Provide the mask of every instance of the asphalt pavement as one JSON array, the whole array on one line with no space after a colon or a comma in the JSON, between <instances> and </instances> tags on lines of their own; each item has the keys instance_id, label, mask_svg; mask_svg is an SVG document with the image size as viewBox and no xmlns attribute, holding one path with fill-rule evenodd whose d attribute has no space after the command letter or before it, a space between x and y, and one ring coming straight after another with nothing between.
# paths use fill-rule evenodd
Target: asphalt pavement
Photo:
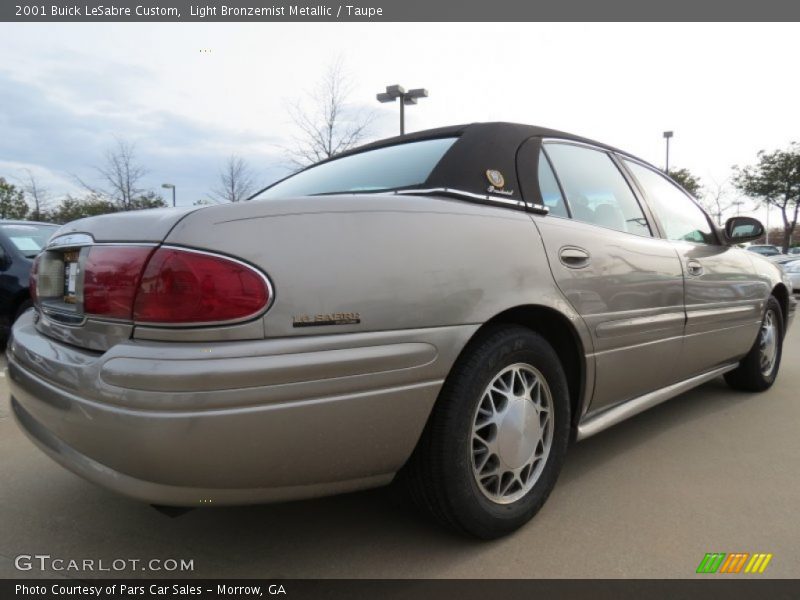
<instances>
[{"instance_id":1,"label":"asphalt pavement","mask_svg":"<svg viewBox=\"0 0 800 600\"><path fill-rule=\"evenodd\" d=\"M5 377L0 378L0 577L75 577L144 576L294 578L491 578L573 578L590 577L691 578L706 552L767 552L774 555L762 577L800 578L800 325L795 324L787 339L780 376L772 389L762 394L733 393L720 378L572 447L563 472L549 501L531 523L506 539L485 543L450 534L420 516L394 487L311 501L248 507L196 509L177 517L166 516L149 507L98 488L54 464L20 432L10 415ZM67 561L88 559L109 569L115 560L192 560L192 572L142 571L140 566L116 571L86 571L17 569L18 556L47 555Z\"/></svg>"}]
</instances>

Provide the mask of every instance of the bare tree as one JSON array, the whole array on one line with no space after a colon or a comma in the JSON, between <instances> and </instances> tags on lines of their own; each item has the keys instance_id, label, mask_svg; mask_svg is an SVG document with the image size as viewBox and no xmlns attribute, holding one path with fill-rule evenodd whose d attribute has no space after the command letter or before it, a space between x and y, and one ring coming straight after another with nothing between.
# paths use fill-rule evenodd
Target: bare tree
<instances>
[{"instance_id":1,"label":"bare tree","mask_svg":"<svg viewBox=\"0 0 800 600\"><path fill-rule=\"evenodd\" d=\"M701 199L701 204L711 213L718 225L723 226L723 218L726 213L732 209L741 206L742 202L739 198L731 198L732 191L729 178L721 182L721 183L712 178L713 186L707 186L705 189L706 192Z\"/></svg>"},{"instance_id":2,"label":"bare tree","mask_svg":"<svg viewBox=\"0 0 800 600\"><path fill-rule=\"evenodd\" d=\"M118 138L114 147L106 151L103 164L96 168L102 182L100 186L92 186L76 176L77 181L91 194L107 197L123 210L130 210L135 204L136 199L147 191L140 186L140 182L148 171L138 163L135 153L135 145Z\"/></svg>"},{"instance_id":3,"label":"bare tree","mask_svg":"<svg viewBox=\"0 0 800 600\"><path fill-rule=\"evenodd\" d=\"M369 127L373 121L374 113L356 110L347 105L351 87L340 59L331 64L317 88L308 94L304 102L298 101L289 107L289 115L300 132L293 140L293 145L287 149L289 160L294 167L301 168L345 151L357 145L367 136Z\"/></svg>"},{"instance_id":4,"label":"bare tree","mask_svg":"<svg viewBox=\"0 0 800 600\"><path fill-rule=\"evenodd\" d=\"M36 177L30 169L23 169L25 173L23 180L23 190L27 199L33 206L33 211L29 214L33 220L38 221L42 219L42 213L46 210L49 203L50 195L48 189L42 186Z\"/></svg>"},{"instance_id":5,"label":"bare tree","mask_svg":"<svg viewBox=\"0 0 800 600\"><path fill-rule=\"evenodd\" d=\"M252 194L256 186L255 178L247 162L242 158L236 155L231 155L226 162L220 174L219 184L212 190L211 195L214 200L225 202L237 202L245 200Z\"/></svg>"}]
</instances>

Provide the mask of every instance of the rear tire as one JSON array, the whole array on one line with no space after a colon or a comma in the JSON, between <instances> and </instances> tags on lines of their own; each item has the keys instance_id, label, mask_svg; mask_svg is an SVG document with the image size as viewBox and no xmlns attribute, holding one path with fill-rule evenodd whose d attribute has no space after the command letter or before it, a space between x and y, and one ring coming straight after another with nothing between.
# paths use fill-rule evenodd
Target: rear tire
<instances>
[{"instance_id":1,"label":"rear tire","mask_svg":"<svg viewBox=\"0 0 800 600\"><path fill-rule=\"evenodd\" d=\"M570 439L570 405L566 377L555 351L543 337L521 326L500 325L491 327L470 344L456 363L446 381L420 440L404 472L404 476L413 500L424 511L449 528L484 539L496 538L514 531L532 518L545 502L557 480Z\"/></svg>"},{"instance_id":2,"label":"rear tire","mask_svg":"<svg viewBox=\"0 0 800 600\"><path fill-rule=\"evenodd\" d=\"M752 392L760 392L769 389L773 384L777 376L781 362L784 327L782 311L780 304L774 296L770 296L767 303L761 327L755 343L736 369L725 374L725 380L733 389Z\"/></svg>"}]
</instances>

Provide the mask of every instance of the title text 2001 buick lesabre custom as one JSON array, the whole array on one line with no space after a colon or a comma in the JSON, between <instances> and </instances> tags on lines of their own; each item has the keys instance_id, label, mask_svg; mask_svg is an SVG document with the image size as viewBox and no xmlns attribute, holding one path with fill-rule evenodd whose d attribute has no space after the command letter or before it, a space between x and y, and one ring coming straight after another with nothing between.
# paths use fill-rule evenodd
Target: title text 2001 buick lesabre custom
<instances>
[{"instance_id":1,"label":"title text 2001 buick lesabre custom","mask_svg":"<svg viewBox=\"0 0 800 600\"><path fill-rule=\"evenodd\" d=\"M505 534L532 518L553 488L571 438L586 438L642 410L722 374L734 388L753 391L768 389L778 373L783 339L796 304L778 267L732 244L757 238L763 231L757 220L736 217L720 230L685 192L647 163L611 147L557 131L492 122L432 130L372 144L311 167L276 184L244 203L108 215L75 221L58 231L33 267L35 307L16 323L8 352L13 414L24 431L52 458L90 481L153 504L184 506L235 504L309 497L384 485L400 474L420 504L447 525L483 538Z\"/></svg>"}]
</instances>

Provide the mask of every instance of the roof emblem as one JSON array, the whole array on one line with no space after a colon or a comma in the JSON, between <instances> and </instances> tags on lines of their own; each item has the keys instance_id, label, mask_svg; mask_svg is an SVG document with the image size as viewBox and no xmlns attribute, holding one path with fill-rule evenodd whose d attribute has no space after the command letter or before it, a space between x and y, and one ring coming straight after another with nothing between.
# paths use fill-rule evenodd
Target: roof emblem
<instances>
[{"instance_id":1,"label":"roof emblem","mask_svg":"<svg viewBox=\"0 0 800 600\"><path fill-rule=\"evenodd\" d=\"M493 169L486 170L486 176L491 185L495 188L503 188L505 184L504 178L501 172Z\"/></svg>"}]
</instances>

